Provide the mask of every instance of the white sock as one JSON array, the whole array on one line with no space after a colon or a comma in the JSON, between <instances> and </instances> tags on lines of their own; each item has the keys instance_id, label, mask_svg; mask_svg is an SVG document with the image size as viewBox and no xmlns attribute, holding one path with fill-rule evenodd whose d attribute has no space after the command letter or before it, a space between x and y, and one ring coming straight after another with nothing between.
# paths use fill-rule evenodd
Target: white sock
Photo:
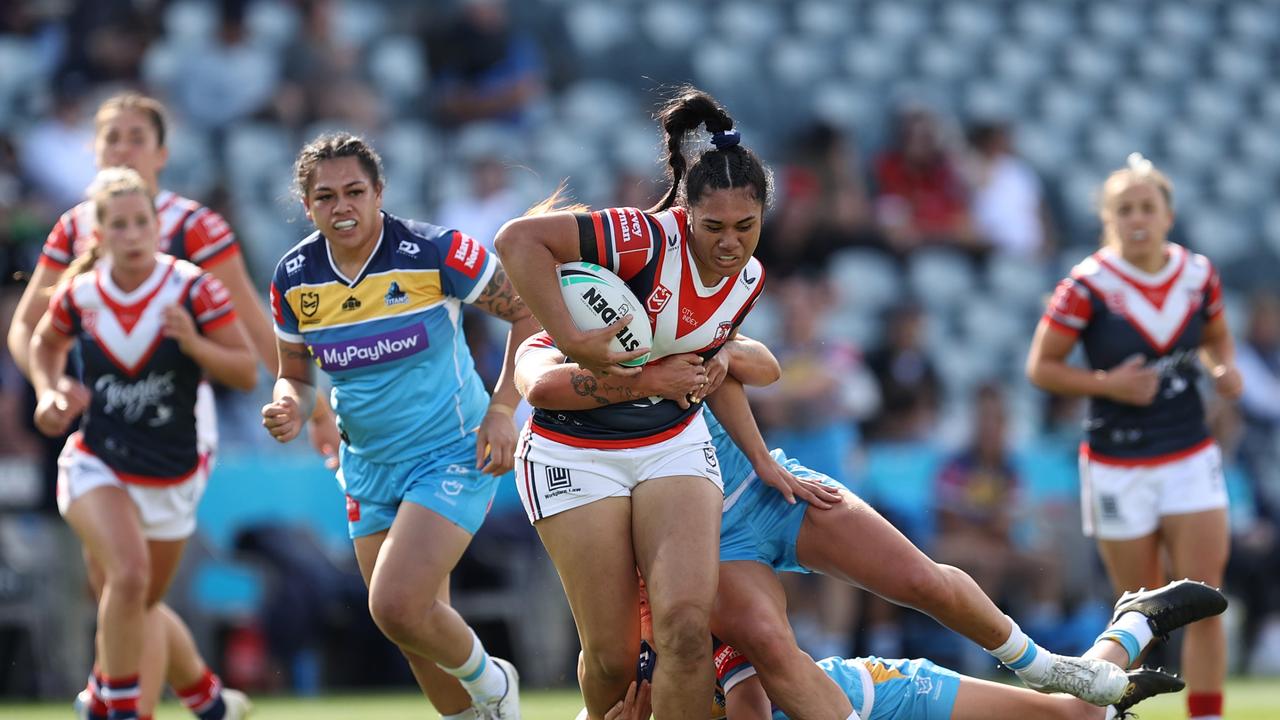
<instances>
[{"instance_id":1,"label":"white sock","mask_svg":"<svg viewBox=\"0 0 1280 720\"><path fill-rule=\"evenodd\" d=\"M1102 633L1095 642L1106 640L1111 640L1121 645L1129 656L1129 665L1133 665L1141 654L1153 640L1154 636L1147 617L1140 613L1132 611L1125 613Z\"/></svg>"},{"instance_id":2,"label":"white sock","mask_svg":"<svg viewBox=\"0 0 1280 720\"><path fill-rule=\"evenodd\" d=\"M1117 714L1117 709L1113 706L1106 707L1106 712L1104 720L1113 720Z\"/></svg>"},{"instance_id":3,"label":"white sock","mask_svg":"<svg viewBox=\"0 0 1280 720\"><path fill-rule=\"evenodd\" d=\"M507 680L505 675L486 652L475 634L472 630L473 644L470 655L461 667L453 668L440 666L445 672L457 678L477 704L485 704L501 699L507 691Z\"/></svg>"},{"instance_id":4,"label":"white sock","mask_svg":"<svg viewBox=\"0 0 1280 720\"><path fill-rule=\"evenodd\" d=\"M1009 637L998 647L987 651L993 656L1025 680L1031 682L1041 682L1052 665L1052 655L1041 649L1027 636L1010 617L1011 631Z\"/></svg>"}]
</instances>

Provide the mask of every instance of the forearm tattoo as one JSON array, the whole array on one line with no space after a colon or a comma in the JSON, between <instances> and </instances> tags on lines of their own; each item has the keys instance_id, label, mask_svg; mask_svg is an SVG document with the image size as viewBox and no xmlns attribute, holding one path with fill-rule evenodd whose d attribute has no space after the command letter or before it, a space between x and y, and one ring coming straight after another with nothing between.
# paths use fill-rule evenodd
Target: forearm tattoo
<instances>
[{"instance_id":1,"label":"forearm tattoo","mask_svg":"<svg viewBox=\"0 0 1280 720\"><path fill-rule=\"evenodd\" d=\"M588 372L576 372L571 375L571 383L575 393L580 396L592 398L598 405L607 405L611 402L604 396L597 394L598 386L598 382L594 375Z\"/></svg>"},{"instance_id":2,"label":"forearm tattoo","mask_svg":"<svg viewBox=\"0 0 1280 720\"><path fill-rule=\"evenodd\" d=\"M286 347L280 347L280 353L285 359L296 360L309 361L310 357L310 351L299 351Z\"/></svg>"},{"instance_id":3,"label":"forearm tattoo","mask_svg":"<svg viewBox=\"0 0 1280 720\"><path fill-rule=\"evenodd\" d=\"M511 322L528 317L529 312L524 302L516 292L503 268L497 266L489 282L473 304L501 319Z\"/></svg>"}]
</instances>

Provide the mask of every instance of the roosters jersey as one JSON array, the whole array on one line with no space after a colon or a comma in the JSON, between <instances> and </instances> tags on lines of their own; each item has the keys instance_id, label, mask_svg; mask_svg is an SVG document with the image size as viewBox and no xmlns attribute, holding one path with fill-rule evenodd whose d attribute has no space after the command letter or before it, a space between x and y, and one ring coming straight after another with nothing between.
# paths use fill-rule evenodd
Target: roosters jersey
<instances>
[{"instance_id":1,"label":"roosters jersey","mask_svg":"<svg viewBox=\"0 0 1280 720\"><path fill-rule=\"evenodd\" d=\"M162 191L154 198L160 229L160 251L180 259L186 260L207 269L239 253L237 241L230 227L219 214L196 202L169 191ZM50 233L43 247L39 262L57 270L64 269L94 242L96 205L91 201L85 201L64 213Z\"/></svg>"},{"instance_id":2,"label":"roosters jersey","mask_svg":"<svg viewBox=\"0 0 1280 720\"><path fill-rule=\"evenodd\" d=\"M108 465L126 482L161 485L183 482L198 465L195 406L202 370L195 360L182 352L177 342L163 335L163 310L177 304L190 312L200 332L206 333L234 321L235 315L227 292L218 280L190 263L158 252L156 269L140 287L125 293L111 280L109 260L99 261L94 269L58 286L51 299L49 312L54 330L79 340L83 382L93 395L82 421L77 442Z\"/></svg>"},{"instance_id":3,"label":"roosters jersey","mask_svg":"<svg viewBox=\"0 0 1280 720\"><path fill-rule=\"evenodd\" d=\"M1205 325L1223 311L1219 276L1207 258L1170 243L1168 262L1154 275L1134 267L1109 248L1098 251L1072 269L1070 276L1060 282L1044 317L1055 329L1081 339L1091 368L1109 369L1140 353L1160 374L1160 386L1152 405L1142 407L1120 403L1101 397L1091 397L1085 450L1088 455L1129 464L1157 463L1210 442L1203 405L1196 383L1200 375L1197 356Z\"/></svg>"},{"instance_id":4,"label":"roosters jersey","mask_svg":"<svg viewBox=\"0 0 1280 720\"><path fill-rule=\"evenodd\" d=\"M745 318L764 288L763 266L753 257L742 271L709 288L702 285L691 254L687 212L681 207L650 215L635 208L616 208L577 215L582 260L604 266L622 278L643 304L653 331L653 359L679 353L697 353L707 360L715 355ZM531 431L562 443L583 447L616 448L646 446L677 435L701 410L700 403L683 410L673 401L655 397L580 411L549 411L534 409Z\"/></svg>"},{"instance_id":5,"label":"roosters jersey","mask_svg":"<svg viewBox=\"0 0 1280 720\"><path fill-rule=\"evenodd\" d=\"M276 269L269 293L277 336L287 342L305 344L317 364L332 379L332 401L349 452L373 462L390 463L415 458L463 438L481 423L489 397L478 375L461 328L461 304L475 301L492 277L498 263L479 242L464 234L417 221L401 219L384 213L382 233L365 265L354 278L345 278L331 258L325 237L315 232L286 253Z\"/></svg>"}]
</instances>

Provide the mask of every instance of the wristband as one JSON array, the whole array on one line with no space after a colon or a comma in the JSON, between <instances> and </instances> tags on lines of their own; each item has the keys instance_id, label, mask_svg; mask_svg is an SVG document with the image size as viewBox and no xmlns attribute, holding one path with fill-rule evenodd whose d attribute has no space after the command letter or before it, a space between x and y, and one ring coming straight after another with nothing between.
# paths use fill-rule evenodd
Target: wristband
<instances>
[{"instance_id":1,"label":"wristband","mask_svg":"<svg viewBox=\"0 0 1280 720\"><path fill-rule=\"evenodd\" d=\"M487 412L498 412L510 418L514 418L514 408L508 405L500 403L491 403L488 407Z\"/></svg>"}]
</instances>

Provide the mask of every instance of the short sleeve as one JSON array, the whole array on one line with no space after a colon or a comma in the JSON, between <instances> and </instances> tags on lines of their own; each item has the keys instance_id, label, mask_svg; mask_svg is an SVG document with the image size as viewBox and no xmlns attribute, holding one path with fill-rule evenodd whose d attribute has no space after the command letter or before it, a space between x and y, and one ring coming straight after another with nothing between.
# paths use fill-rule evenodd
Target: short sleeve
<instances>
[{"instance_id":1,"label":"short sleeve","mask_svg":"<svg viewBox=\"0 0 1280 720\"><path fill-rule=\"evenodd\" d=\"M626 281L638 274L654 257L657 249L665 239L660 225L652 218L636 208L612 208L595 212L575 214L579 230L580 252L584 261L597 264L610 270Z\"/></svg>"},{"instance_id":2,"label":"short sleeve","mask_svg":"<svg viewBox=\"0 0 1280 720\"><path fill-rule=\"evenodd\" d=\"M269 302L273 320L274 329L278 338L286 342L301 344L305 341L300 332L299 324L295 310L288 302L287 293L290 286L287 279L286 264L292 259L291 255L285 257L277 267L269 289Z\"/></svg>"},{"instance_id":3,"label":"short sleeve","mask_svg":"<svg viewBox=\"0 0 1280 720\"><path fill-rule=\"evenodd\" d=\"M52 327L63 335L74 336L79 332L80 324L80 315L71 297L71 282L64 282L57 286L50 299L48 311Z\"/></svg>"},{"instance_id":4,"label":"short sleeve","mask_svg":"<svg viewBox=\"0 0 1280 720\"><path fill-rule=\"evenodd\" d=\"M518 348L515 357L516 364L529 352L539 350L554 349L557 347L554 341L549 334L544 331L540 331L526 339Z\"/></svg>"},{"instance_id":5,"label":"short sleeve","mask_svg":"<svg viewBox=\"0 0 1280 720\"><path fill-rule=\"evenodd\" d=\"M1210 263L1208 277L1204 287L1201 311L1206 321L1211 321L1223 313L1224 309L1222 294L1221 278L1216 268Z\"/></svg>"},{"instance_id":6,"label":"short sleeve","mask_svg":"<svg viewBox=\"0 0 1280 720\"><path fill-rule=\"evenodd\" d=\"M206 269L213 267L239 253L238 243L230 226L221 215L207 208L202 207L191 215L184 223L183 241L187 256L194 263Z\"/></svg>"},{"instance_id":7,"label":"short sleeve","mask_svg":"<svg viewBox=\"0 0 1280 720\"><path fill-rule=\"evenodd\" d=\"M74 257L72 239L75 234L75 227L73 215L69 212L62 215L50 232L42 248L38 262L56 270L64 270L69 266Z\"/></svg>"},{"instance_id":8,"label":"short sleeve","mask_svg":"<svg viewBox=\"0 0 1280 720\"><path fill-rule=\"evenodd\" d=\"M1058 330L1074 337L1087 327L1093 312L1090 292L1086 286L1071 278L1064 278L1057 286L1043 318Z\"/></svg>"},{"instance_id":9,"label":"short sleeve","mask_svg":"<svg viewBox=\"0 0 1280 720\"><path fill-rule=\"evenodd\" d=\"M235 321L236 316L229 292L217 278L208 274L203 274L193 285L189 295L193 314L198 327L204 335Z\"/></svg>"},{"instance_id":10,"label":"short sleeve","mask_svg":"<svg viewBox=\"0 0 1280 720\"><path fill-rule=\"evenodd\" d=\"M484 289L498 266L498 260L480 242L466 234L455 230L442 233L434 240L442 257L441 270L442 286L446 294L456 297L466 303L473 303Z\"/></svg>"}]
</instances>

